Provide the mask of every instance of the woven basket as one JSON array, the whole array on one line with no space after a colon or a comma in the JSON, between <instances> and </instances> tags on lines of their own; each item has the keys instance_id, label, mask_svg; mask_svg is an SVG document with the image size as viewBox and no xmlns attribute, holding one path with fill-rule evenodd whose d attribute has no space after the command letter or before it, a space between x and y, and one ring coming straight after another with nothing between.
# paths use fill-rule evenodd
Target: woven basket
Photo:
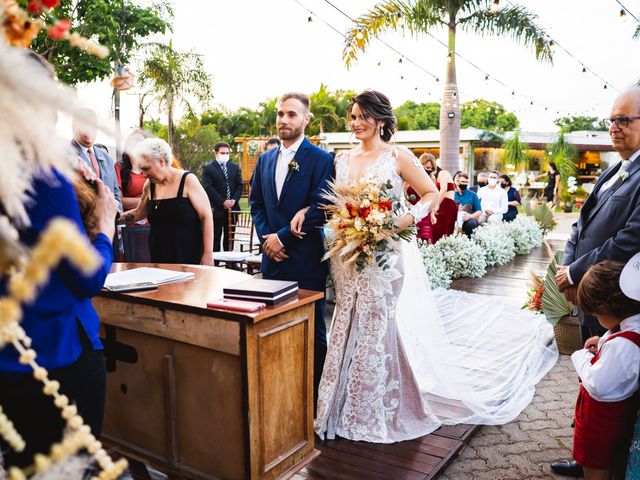
<instances>
[{"instance_id":1,"label":"woven basket","mask_svg":"<svg viewBox=\"0 0 640 480\"><path fill-rule=\"evenodd\" d=\"M578 317L568 315L561 318L557 324L553 326L555 337L559 352L562 354L569 355L582 348L580 332L580 325Z\"/></svg>"}]
</instances>

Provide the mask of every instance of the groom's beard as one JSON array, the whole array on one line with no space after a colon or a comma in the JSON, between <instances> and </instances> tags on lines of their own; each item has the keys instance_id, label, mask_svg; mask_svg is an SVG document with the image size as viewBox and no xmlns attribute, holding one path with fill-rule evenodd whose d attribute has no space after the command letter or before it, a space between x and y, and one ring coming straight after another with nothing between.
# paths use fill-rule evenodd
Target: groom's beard
<instances>
[{"instance_id":1,"label":"groom's beard","mask_svg":"<svg viewBox=\"0 0 640 480\"><path fill-rule=\"evenodd\" d=\"M287 126L288 130L278 130L278 133L281 140L294 140L298 138L302 135L304 131L302 127L296 128L291 126Z\"/></svg>"}]
</instances>

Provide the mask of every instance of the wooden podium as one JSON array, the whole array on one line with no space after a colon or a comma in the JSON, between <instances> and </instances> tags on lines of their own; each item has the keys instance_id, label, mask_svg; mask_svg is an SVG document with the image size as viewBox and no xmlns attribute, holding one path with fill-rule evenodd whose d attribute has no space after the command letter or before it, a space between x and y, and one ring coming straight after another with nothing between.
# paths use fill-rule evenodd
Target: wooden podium
<instances>
[{"instance_id":1,"label":"wooden podium","mask_svg":"<svg viewBox=\"0 0 640 480\"><path fill-rule=\"evenodd\" d=\"M112 271L148 266L194 272L196 278L161 286L155 291L128 293L103 292L93 301L102 323L102 334L107 355L107 392L103 439L123 454L144 461L170 474L197 479L267 479L286 478L302 468L320 453L314 449L313 414L313 388L314 302L322 297L322 293L300 290L297 297L252 314L206 308L206 302L222 297L222 288L249 278L245 273L213 267L154 264L116 264Z\"/></svg>"}]
</instances>

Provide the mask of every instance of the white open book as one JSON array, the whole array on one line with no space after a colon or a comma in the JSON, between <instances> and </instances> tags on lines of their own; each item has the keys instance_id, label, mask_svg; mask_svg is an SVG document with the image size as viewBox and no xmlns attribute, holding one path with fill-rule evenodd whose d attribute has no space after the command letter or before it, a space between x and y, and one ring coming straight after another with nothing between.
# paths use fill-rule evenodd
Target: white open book
<instances>
[{"instance_id":1,"label":"white open book","mask_svg":"<svg viewBox=\"0 0 640 480\"><path fill-rule=\"evenodd\" d=\"M115 291L128 290L137 286L143 287L148 285L155 286L185 279L189 279L194 277L194 273L163 269L146 267L142 267L108 274L105 282L104 289Z\"/></svg>"}]
</instances>

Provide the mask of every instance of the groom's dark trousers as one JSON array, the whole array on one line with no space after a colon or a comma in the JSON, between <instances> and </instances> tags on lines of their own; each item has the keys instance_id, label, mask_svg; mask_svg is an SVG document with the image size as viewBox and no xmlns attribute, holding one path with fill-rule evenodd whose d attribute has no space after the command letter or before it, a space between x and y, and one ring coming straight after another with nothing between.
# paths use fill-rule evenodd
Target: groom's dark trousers
<instances>
[{"instance_id":1,"label":"groom's dark trousers","mask_svg":"<svg viewBox=\"0 0 640 480\"><path fill-rule=\"evenodd\" d=\"M273 261L263 254L261 269L264 279L294 280L298 282L300 288L325 292L328 266L322 259L325 252L322 226L325 220L324 212L319 206L324 202L323 194L333 176L333 160L330 154L313 145L305 138L297 150L279 196L276 189L275 176L276 166L279 156L279 149L272 149L260 155L255 168L249 202L256 232L262 243L265 235L276 233L289 258L281 262ZM314 350L314 397L317 398L317 392L327 349L326 329L324 321L325 300L316 303L315 309ZM290 232L290 222L297 212L309 206L302 229L305 234L303 240L296 237Z\"/></svg>"}]
</instances>

